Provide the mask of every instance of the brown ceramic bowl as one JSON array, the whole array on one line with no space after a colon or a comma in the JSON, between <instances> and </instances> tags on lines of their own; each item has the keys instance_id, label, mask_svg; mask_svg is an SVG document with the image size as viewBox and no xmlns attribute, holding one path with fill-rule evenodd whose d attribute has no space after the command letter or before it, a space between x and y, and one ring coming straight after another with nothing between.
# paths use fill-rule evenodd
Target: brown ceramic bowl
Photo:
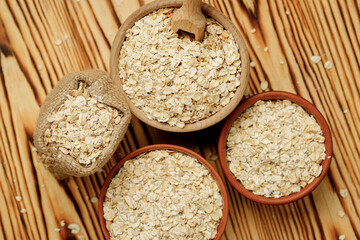
<instances>
[{"instance_id":1,"label":"brown ceramic bowl","mask_svg":"<svg viewBox=\"0 0 360 240\"><path fill-rule=\"evenodd\" d=\"M316 107L311 103L299 96L291 93L279 91L272 91L270 92L261 93L249 98L238 106L231 115L227 118L221 131L221 132L218 144L218 149L220 161L223 170L226 177L231 184L239 193L252 200L260 203L269 204L284 204L296 201L312 192L320 183L327 173L330 166L332 151L332 139L329 127L325 119ZM277 198L267 197L255 194L251 191L246 189L235 177L230 170L228 165L226 153L226 140L230 129L233 123L241 113L253 105L259 100L279 100L277 99L283 100L287 99L303 107L308 113L314 116L321 128L325 139L325 150L326 156L321 164L323 168L321 174L317 177L309 184L308 184L298 192L290 195Z\"/></svg>"},{"instance_id":2,"label":"brown ceramic bowl","mask_svg":"<svg viewBox=\"0 0 360 240\"><path fill-rule=\"evenodd\" d=\"M156 120L149 119L144 112L135 106L123 91L122 92L129 106L132 113L139 119L152 127L166 131L175 132L190 132L200 130L211 126L217 123L226 117L234 110L241 100L248 82L249 74L249 57L245 43L239 31L230 20L226 16L216 9L208 4L202 2L202 12L206 15L211 17L224 26L224 28L231 32L235 40L239 47L239 51L241 60L241 66L242 70L240 78L241 83L230 102L218 112L207 118L191 124L186 124L184 128L180 128L176 126L171 126L166 123L162 123ZM120 50L125 39L126 31L133 26L135 22L147 14L162 8L173 7L177 8L181 6L183 1L181 0L157 0L145 5L130 15L122 25L117 34L111 47L110 64L110 74L112 79L120 82L119 72L118 67Z\"/></svg>"},{"instance_id":3,"label":"brown ceramic bowl","mask_svg":"<svg viewBox=\"0 0 360 240\"><path fill-rule=\"evenodd\" d=\"M106 222L103 216L103 202L104 202L107 189L113 178L118 172L119 170L127 160L132 159L137 156L143 153L155 150L170 150L184 153L189 155L197 159L201 164L205 165L215 179L219 186L221 195L222 195L224 204L223 207L223 215L218 227L218 230L214 240L219 240L224 232L226 225L228 217L229 207L228 202L228 198L225 186L216 170L212 167L210 163L198 154L186 148L179 146L167 144L156 144L143 147L132 152L126 156L119 162L115 165L106 178L102 186L99 197L98 215L101 227L106 239L110 239L110 235L106 226Z\"/></svg>"}]
</instances>

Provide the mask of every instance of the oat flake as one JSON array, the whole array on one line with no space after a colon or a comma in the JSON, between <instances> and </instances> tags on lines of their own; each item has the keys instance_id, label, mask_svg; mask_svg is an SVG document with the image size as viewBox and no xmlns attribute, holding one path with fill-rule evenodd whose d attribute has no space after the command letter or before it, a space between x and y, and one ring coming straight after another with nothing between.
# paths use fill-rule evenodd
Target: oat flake
<instances>
[{"instance_id":1,"label":"oat flake","mask_svg":"<svg viewBox=\"0 0 360 240\"><path fill-rule=\"evenodd\" d=\"M321 57L319 56L311 56L310 60L314 63L316 64L320 62L321 61Z\"/></svg>"},{"instance_id":2,"label":"oat flake","mask_svg":"<svg viewBox=\"0 0 360 240\"><path fill-rule=\"evenodd\" d=\"M264 81L262 82L261 82L260 86L263 91L265 91L268 87L268 81Z\"/></svg>"},{"instance_id":3,"label":"oat flake","mask_svg":"<svg viewBox=\"0 0 360 240\"><path fill-rule=\"evenodd\" d=\"M333 65L333 64L330 60L326 62L325 61L324 67L329 70L332 69Z\"/></svg>"},{"instance_id":4,"label":"oat flake","mask_svg":"<svg viewBox=\"0 0 360 240\"><path fill-rule=\"evenodd\" d=\"M339 192L341 196L341 197L346 198L348 195L348 190L346 189L340 189Z\"/></svg>"}]
</instances>

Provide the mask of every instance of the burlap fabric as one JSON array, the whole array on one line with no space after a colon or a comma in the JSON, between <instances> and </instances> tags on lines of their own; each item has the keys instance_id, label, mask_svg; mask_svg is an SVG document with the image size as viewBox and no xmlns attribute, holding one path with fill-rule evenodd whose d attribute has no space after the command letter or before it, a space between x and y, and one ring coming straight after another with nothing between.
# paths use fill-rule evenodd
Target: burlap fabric
<instances>
[{"instance_id":1,"label":"burlap fabric","mask_svg":"<svg viewBox=\"0 0 360 240\"><path fill-rule=\"evenodd\" d=\"M34 144L38 152L38 160L43 163L46 168L56 176L59 180L72 176L80 177L89 175L101 169L113 155L124 135L130 122L131 114L125 100L121 94L120 89L120 83L114 81L109 77L108 73L102 70L93 69L81 72L70 73L62 78L48 95L41 107L38 120L34 134ZM103 150L95 162L89 165L82 165L75 159L69 155L63 153L57 148L45 146L44 139L44 134L51 124L47 120L48 115L58 110L59 107L66 99L67 94L72 90L78 88L79 81L85 81L89 87L89 93L94 96L99 96L103 97L102 103L106 104L119 110L123 115L119 124L115 126L112 136L111 142Z\"/></svg>"}]
</instances>

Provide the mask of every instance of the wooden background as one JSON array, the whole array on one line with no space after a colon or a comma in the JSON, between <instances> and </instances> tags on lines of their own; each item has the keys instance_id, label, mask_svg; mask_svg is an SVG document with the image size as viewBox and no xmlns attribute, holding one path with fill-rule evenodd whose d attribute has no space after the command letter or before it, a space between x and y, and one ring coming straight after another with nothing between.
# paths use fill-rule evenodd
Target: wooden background
<instances>
[{"instance_id":1,"label":"wooden background","mask_svg":"<svg viewBox=\"0 0 360 240\"><path fill-rule=\"evenodd\" d=\"M134 119L122 143L114 157L100 172L86 178L73 178L60 183L35 160L36 155L31 142L39 108L45 97L61 77L70 72L92 68L108 69L111 43L119 27L129 14L148 1L146 0L83 0L79 1L27 0L0 0L0 161L0 239L103 239L97 216L97 203L90 200L97 195L110 168L126 154L139 147L154 143L174 143L188 147L202 154L221 173L216 151L216 145L221 123L209 129L195 133L181 134L168 133L155 130ZM353 0L271 0L267 1L261 0L209 0L208 2L230 17L240 30L246 42L253 65L250 80L250 95L263 91L261 85L269 84L267 90L284 90L299 94L314 103L326 117L332 129L334 144L334 156L328 176L310 196L291 204L280 206L269 206L255 203L241 196L226 182L230 198L230 216L223 239L336 239L343 234L346 240L360 238L360 36L360 1ZM78 234L72 234L67 227L70 223L77 223L81 229ZM321 55L321 61L316 64L309 59L314 55ZM324 68L325 61L331 61L334 66L330 69ZM340 196L342 189L348 189L348 195ZM15 200L17 195L23 198L19 201ZM64 219L66 226L59 225Z\"/></svg>"}]
</instances>

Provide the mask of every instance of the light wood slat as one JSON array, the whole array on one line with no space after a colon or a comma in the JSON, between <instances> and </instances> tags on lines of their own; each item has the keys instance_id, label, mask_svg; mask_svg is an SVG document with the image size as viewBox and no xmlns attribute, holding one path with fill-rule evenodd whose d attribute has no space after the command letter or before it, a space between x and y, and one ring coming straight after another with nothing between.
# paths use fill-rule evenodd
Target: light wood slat
<instances>
[{"instance_id":1,"label":"light wood slat","mask_svg":"<svg viewBox=\"0 0 360 240\"><path fill-rule=\"evenodd\" d=\"M17 56L20 61L20 63L24 68L29 75L31 82L35 89L38 100L43 100L45 97L45 91L41 88L42 82L41 84L40 79L33 69L31 69L33 65L25 43L21 34L21 33L17 27L15 22L11 14L10 10L5 1L0 1L0 17L2 21L5 32L9 32L13 33L7 36L14 52Z\"/></svg>"},{"instance_id":2,"label":"light wood slat","mask_svg":"<svg viewBox=\"0 0 360 240\"><path fill-rule=\"evenodd\" d=\"M20 210L18 206L16 206L14 194L10 191L12 190L7 178L5 178L5 174L2 167L0 169L0 186L2 193L0 196L0 210L1 214L0 215L2 227L8 230L4 233L7 239L16 239L27 238L26 230L22 227Z\"/></svg>"},{"instance_id":3,"label":"light wood slat","mask_svg":"<svg viewBox=\"0 0 360 240\"><path fill-rule=\"evenodd\" d=\"M116 18L115 13L110 2L106 1L107 2L103 2L95 0L90 0L89 2L93 12L99 25L109 44L111 46L112 43L116 33L119 26L117 22L116 23ZM109 14L104 15L104 12L106 12Z\"/></svg>"},{"instance_id":4,"label":"light wood slat","mask_svg":"<svg viewBox=\"0 0 360 240\"><path fill-rule=\"evenodd\" d=\"M95 41L97 50L98 50L102 59L102 61L106 70L109 70L109 66L110 52L109 44L106 39L104 35L103 35L100 27L97 23L94 12L91 9L89 2L85 1L80 1L78 2L73 2L73 5L76 10L76 14L83 15L83 22L86 22L89 28L91 34Z\"/></svg>"},{"instance_id":5,"label":"light wood slat","mask_svg":"<svg viewBox=\"0 0 360 240\"><path fill-rule=\"evenodd\" d=\"M36 191L34 176L31 174L32 168L30 160L28 157L28 151L26 131L30 131L31 134L30 125L36 123L36 115L32 114L26 106L22 105L17 105L15 99L19 99L19 96L26 101L31 101L38 108L36 100L28 84L15 59L11 54L6 57L2 52L1 54L1 68L3 75L3 79L7 93L9 96L9 106L12 110L9 116L3 116L8 119L12 119L13 128L8 128L7 131L10 143L10 147L12 154L12 160L8 161L7 164L14 164L16 173L16 178L12 179L19 182L19 186L20 192L17 192L18 196L23 196L23 201L20 202L20 206L25 209L30 214L24 214L23 216L24 224L28 230L29 237L32 239L36 239L45 236L43 228L42 214L39 209L39 203ZM27 120L23 119L24 115L28 118ZM39 226L41 232L40 233L37 226Z\"/></svg>"},{"instance_id":6,"label":"light wood slat","mask_svg":"<svg viewBox=\"0 0 360 240\"><path fill-rule=\"evenodd\" d=\"M77 34L74 36L77 37L73 40L78 44L82 43L81 44L82 46L81 50L83 57L84 58L88 58L89 62L90 62L87 68L99 68L103 69L105 65L104 64L100 55L99 51L97 50L95 42L92 36L85 19L83 15L81 14L77 14L73 4L73 2L67 2L67 7L69 11L68 13L73 20L74 26L76 30Z\"/></svg>"},{"instance_id":7,"label":"light wood slat","mask_svg":"<svg viewBox=\"0 0 360 240\"><path fill-rule=\"evenodd\" d=\"M20 5L24 14L26 18L26 22L28 23L31 30L32 37L34 40L39 51L41 55L41 58L39 62L37 62L36 68L42 81L45 84L55 85L57 81L55 70L51 62L52 53L49 47L50 43L45 29L43 25L40 20L40 17L33 1L24 3L26 1L21 0Z\"/></svg>"},{"instance_id":8,"label":"light wood slat","mask_svg":"<svg viewBox=\"0 0 360 240\"><path fill-rule=\"evenodd\" d=\"M113 8L115 11L120 22L123 23L130 14L140 7L140 2L137 0L111 0Z\"/></svg>"}]
</instances>

